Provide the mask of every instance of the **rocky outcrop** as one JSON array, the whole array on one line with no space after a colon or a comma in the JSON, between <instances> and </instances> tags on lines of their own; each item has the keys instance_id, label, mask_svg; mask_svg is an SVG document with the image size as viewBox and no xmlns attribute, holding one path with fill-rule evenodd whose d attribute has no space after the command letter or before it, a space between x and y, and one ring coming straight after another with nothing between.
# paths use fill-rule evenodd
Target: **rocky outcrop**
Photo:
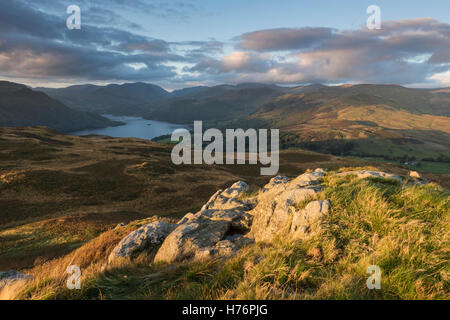
<instances>
[{"instance_id":1,"label":"rocky outcrop","mask_svg":"<svg viewBox=\"0 0 450 320\"><path fill-rule=\"evenodd\" d=\"M176 224L171 224L161 221L156 221L149 224L145 225L131 233L121 240L119 244L115 247L109 256L108 260L109 264L122 259L132 260L133 254L149 247L154 247L162 243L165 238L176 228Z\"/></svg>"},{"instance_id":2,"label":"rocky outcrop","mask_svg":"<svg viewBox=\"0 0 450 320\"><path fill-rule=\"evenodd\" d=\"M284 184L288 182L289 180L290 179L284 176L277 176L273 178L269 181L269 182L262 190L262 192L265 192L280 184Z\"/></svg>"},{"instance_id":3,"label":"rocky outcrop","mask_svg":"<svg viewBox=\"0 0 450 320\"><path fill-rule=\"evenodd\" d=\"M326 212L330 202L319 202L319 208L313 204L307 205L303 211L298 212L296 205L309 199L313 200L320 191L320 183L325 174L321 168L312 172L306 173L290 181L287 177L279 176L271 179L256 198L256 206L252 209L251 203L242 199L242 194L248 190L248 185L241 181L234 184L229 189L220 190L212 196L199 212L195 214L189 213L179 221L178 226L163 242L155 257L155 262L164 262L171 263L188 259L200 260L233 255L239 247L257 241L269 241L278 235L292 234L292 237L300 237L301 230L306 234L322 213ZM291 232L290 228L294 215L296 226ZM303 221L306 225L303 230L300 225Z\"/></svg>"},{"instance_id":4,"label":"rocky outcrop","mask_svg":"<svg viewBox=\"0 0 450 320\"><path fill-rule=\"evenodd\" d=\"M256 242L269 242L278 237L295 240L304 240L321 233L324 220L331 209L332 203L328 200L318 200L323 198L321 185L326 173L322 168L305 173L291 180L283 176L274 177L264 186L258 194L249 198L246 194L250 186L240 180L227 189L217 191L197 213L187 213L175 226L161 222L155 222L139 229L124 238L111 254L110 261L120 257L130 258L134 251L150 246L158 249L154 261L170 263L179 262L186 260L204 260L221 257L229 257L236 253L240 247ZM379 171L360 170L338 173L337 176L344 177L350 175L355 175L359 178L371 177L404 181L402 177Z\"/></svg>"},{"instance_id":5,"label":"rocky outcrop","mask_svg":"<svg viewBox=\"0 0 450 320\"><path fill-rule=\"evenodd\" d=\"M235 209L239 208L241 209L245 209L246 203L238 199L244 192L248 191L249 187L246 183L242 181L238 181L228 188L224 190L218 190L209 200L202 208L201 211L209 209L213 210L216 209L224 210L229 209Z\"/></svg>"},{"instance_id":6,"label":"rocky outcrop","mask_svg":"<svg viewBox=\"0 0 450 320\"><path fill-rule=\"evenodd\" d=\"M325 174L322 169L318 169L313 172L303 174L295 179L288 181L282 177L276 179L277 183L272 180L269 184L264 187L265 192L262 192L258 197L258 205L250 212L254 216L251 233L254 237L255 241L272 241L276 236L288 234L293 215L297 211L296 205L309 199L313 200L321 190L319 185Z\"/></svg>"},{"instance_id":7,"label":"rocky outcrop","mask_svg":"<svg viewBox=\"0 0 450 320\"><path fill-rule=\"evenodd\" d=\"M245 182L239 181L223 191L221 190L215 193L197 214L188 213L179 222L177 228L166 238L155 256L155 262L164 262L171 263L188 259L201 260L231 255L236 252L238 246L234 241L240 242L239 236L249 232L252 222L252 215L245 211L249 209L251 205L247 202L239 199L248 188L248 186ZM236 233L237 237L225 239L230 233Z\"/></svg>"}]
</instances>

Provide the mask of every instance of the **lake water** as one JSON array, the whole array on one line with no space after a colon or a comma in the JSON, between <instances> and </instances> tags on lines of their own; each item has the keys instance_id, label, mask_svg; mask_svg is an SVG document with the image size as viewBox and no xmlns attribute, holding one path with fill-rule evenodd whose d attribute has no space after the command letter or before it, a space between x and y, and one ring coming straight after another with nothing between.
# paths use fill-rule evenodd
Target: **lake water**
<instances>
[{"instance_id":1,"label":"lake water","mask_svg":"<svg viewBox=\"0 0 450 320\"><path fill-rule=\"evenodd\" d=\"M149 140L158 136L170 134L176 129L181 128L187 128L187 126L151 120L147 120L140 117L121 116L105 115L101 115L107 118L114 121L124 122L124 125L95 129L78 131L70 133L72 135L77 135L77 136L94 134L111 136L112 137L127 137L147 139Z\"/></svg>"}]
</instances>

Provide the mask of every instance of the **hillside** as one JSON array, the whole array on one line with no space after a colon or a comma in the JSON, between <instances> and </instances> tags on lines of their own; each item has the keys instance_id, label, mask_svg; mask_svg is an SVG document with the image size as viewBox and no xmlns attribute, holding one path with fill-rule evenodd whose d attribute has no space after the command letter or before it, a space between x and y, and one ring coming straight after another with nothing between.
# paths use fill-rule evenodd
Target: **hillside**
<instances>
[{"instance_id":1,"label":"hillside","mask_svg":"<svg viewBox=\"0 0 450 320\"><path fill-rule=\"evenodd\" d=\"M0 128L0 270L30 268L37 261L43 261L68 253L107 229L118 224L155 215L177 217L184 214L186 210L198 210L214 191L242 178L255 187L264 185L268 178L260 176L260 165L209 166L205 165L187 166L173 166L170 157L172 146L139 139L96 136L77 137L60 134L47 128L34 127L30 128ZM358 162L305 151L284 151L280 156L280 174L293 175L317 164L330 168L342 165L358 164ZM13 234L20 234L21 241Z\"/></svg>"},{"instance_id":2,"label":"hillside","mask_svg":"<svg viewBox=\"0 0 450 320\"><path fill-rule=\"evenodd\" d=\"M98 128L115 125L115 123L94 113L81 112L70 109L60 102L49 97L45 93L34 91L23 85L4 81L0 81L0 126L12 127L31 126L46 126L59 131L67 132L91 128Z\"/></svg>"},{"instance_id":3,"label":"hillside","mask_svg":"<svg viewBox=\"0 0 450 320\"><path fill-rule=\"evenodd\" d=\"M181 97L175 96L161 102L157 109L143 116L147 118L179 123L191 123L195 120L205 120L207 126L224 128L279 128L282 132L282 148L299 147L321 152L339 155L350 155L381 160L414 163L421 163L424 169L437 172L449 172L448 160L450 156L450 99L445 89L435 90L411 89L395 85L358 85L326 86L318 84L289 88L257 84L244 84L235 86L221 86L199 89Z\"/></svg>"},{"instance_id":4,"label":"hillside","mask_svg":"<svg viewBox=\"0 0 450 320\"><path fill-rule=\"evenodd\" d=\"M41 299L449 299L446 237L450 226L449 191L422 178L403 176L382 172L374 168L342 168L336 171L310 170L292 179L282 176L275 177L262 188L250 188L243 180L229 185L214 194L196 214L188 213L181 219L154 217L116 226L63 257L43 263L38 261L34 267L19 274L10 273L6 286L0 293L2 298ZM83 269L81 290L70 291L66 288L65 269L72 263ZM379 290L367 290L368 266L377 266L381 272Z\"/></svg>"},{"instance_id":5,"label":"hillside","mask_svg":"<svg viewBox=\"0 0 450 320\"><path fill-rule=\"evenodd\" d=\"M283 91L281 87L261 84L242 84L234 86L225 85L203 88L191 91L185 91L182 96L176 93L172 96L158 104L155 110L144 115L145 118L165 121L177 123L191 123L195 120L201 120L210 122L212 126L222 121L239 119L248 115L255 111L262 105L269 102Z\"/></svg>"},{"instance_id":6,"label":"hillside","mask_svg":"<svg viewBox=\"0 0 450 320\"><path fill-rule=\"evenodd\" d=\"M427 114L439 116L450 116L450 99L446 94L445 90L433 90L411 89L395 85L358 85L326 86L318 84L290 88L254 83L235 85L223 85L212 87L194 87L174 92L159 103L151 107L157 109L145 115L149 118L167 121L190 123L193 119L200 120L214 120L218 122L224 120L236 120L245 115L250 115L256 112L263 112L268 109L280 109L280 115L283 111L285 118L290 118L286 111L298 113L303 112L310 108L321 105L326 105L332 110L342 106L349 107L369 105L374 106L387 106L415 114ZM285 109L288 102L290 109Z\"/></svg>"},{"instance_id":7,"label":"hillside","mask_svg":"<svg viewBox=\"0 0 450 320\"><path fill-rule=\"evenodd\" d=\"M436 89L430 90L432 93L442 95L449 97L450 97L450 88L439 88L441 89Z\"/></svg>"},{"instance_id":8,"label":"hillside","mask_svg":"<svg viewBox=\"0 0 450 320\"><path fill-rule=\"evenodd\" d=\"M50 96L64 103L71 108L78 110L94 112L102 114L129 115L140 115L150 111L148 104L168 97L169 93L160 87L155 85L137 82L139 83L126 83L121 85L111 84L106 86L86 85L79 85L56 89L50 88L36 88L36 90L44 92Z\"/></svg>"},{"instance_id":9,"label":"hillside","mask_svg":"<svg viewBox=\"0 0 450 320\"><path fill-rule=\"evenodd\" d=\"M254 198L267 183L270 178L259 175L259 165L193 166L174 166L170 160L171 146L138 139L122 139L99 136L80 137L63 135L45 128L0 128L0 270L17 270L26 274L33 274L36 281L22 293L22 298L97 298L100 291L104 298L146 297L151 298L256 298L269 297L286 298L291 289L308 284L310 290L294 297L336 297L344 298L361 293L348 282L348 295L340 295L339 286L333 289L333 282L319 290L324 274L318 268L326 265L329 270L348 268L342 279L356 277L361 280L365 273L355 267L370 258L370 250L351 251L367 247L367 241L375 236L375 232L383 239L377 252L391 254L389 241L403 241L401 237L397 239L395 232L421 218L430 224L417 223L415 237L434 236L428 240L435 255L441 251L432 239L439 238L448 217L448 192L433 184L403 189L400 183L343 179L333 176L338 169L372 164L372 170L381 170L407 176L408 169L391 164L372 163L299 150L287 150L280 152L280 174L294 179L309 168L322 167L330 171L323 183L319 199L330 199L338 224L350 229L352 233L342 233L330 228L330 239L320 244L315 241L306 243L285 242L266 245L260 244L242 249L239 254L224 264L217 260L206 263L183 263L172 269L149 262L156 252L152 251L139 258L126 268L117 268L105 273L103 267L115 246L130 232L157 220L174 224L188 212L197 212L217 190L229 187L236 181L242 180L248 183L249 189L238 198L242 200ZM422 296L412 284L430 273L432 265L421 264L413 267L426 269L413 280L402 280L395 290L366 298L408 297L442 298L438 278L423 285L429 296ZM81 265L85 281L82 292L66 292L63 276L68 262ZM424 174L425 178L449 188L449 175ZM246 265L260 261L261 257L267 257L264 263L259 265L244 279ZM387 279L394 279L396 272L409 267L398 263ZM318 244L322 255L311 260L307 252L315 252ZM277 277L267 277L264 270L277 270ZM358 259L348 265L348 255L358 254ZM200 283L216 283L204 292ZM427 251L421 256L431 263L439 263L429 257ZM147 283L146 276L155 274L155 282ZM289 272L294 278L287 282L283 272ZM366 208L375 210L365 221ZM334 241L340 243L334 250L328 245ZM391 260L387 255L382 265L388 266ZM152 295L148 297L148 285L153 288ZM379 219L390 222L384 228ZM351 214L343 209L344 205L353 210ZM411 292L401 291L399 287L410 288ZM303 261L305 265L299 265L293 261ZM47 279L42 287L41 277ZM330 260L337 253L338 260ZM417 247L411 247L412 256ZM342 251L342 245L350 251ZM131 285L133 292L127 290Z\"/></svg>"},{"instance_id":10,"label":"hillside","mask_svg":"<svg viewBox=\"0 0 450 320\"><path fill-rule=\"evenodd\" d=\"M170 158L172 146L139 139L110 138L101 136L80 137L63 135L48 129L47 128L0 128L0 269L20 269L32 267L35 260L42 261L65 254L96 236L101 232L120 223L156 215L179 218L190 210L194 212L217 190L239 180L245 180L254 190L264 186L270 178L260 175L260 165L178 166L173 165ZM279 174L291 177L318 166L332 170L345 166L374 165L381 169L400 174L407 174L408 169L395 165L342 158L300 150L286 150L280 152L280 167ZM449 188L449 175L425 174L426 178ZM18 242L14 234L29 235Z\"/></svg>"},{"instance_id":11,"label":"hillside","mask_svg":"<svg viewBox=\"0 0 450 320\"><path fill-rule=\"evenodd\" d=\"M383 104L388 105L397 109L403 109L412 113L450 116L449 101L445 95L439 95L440 91L432 90L415 89L403 87L398 85L385 85L362 84L358 85L327 86L317 85L310 86L293 88L290 92L294 94L303 93L320 93L326 96L325 100L338 99L345 103L353 105L362 103L369 104Z\"/></svg>"},{"instance_id":12,"label":"hillside","mask_svg":"<svg viewBox=\"0 0 450 320\"><path fill-rule=\"evenodd\" d=\"M267 127L278 128L283 132L282 143L283 148L302 147L317 151L339 155L349 155L373 158L371 159L414 163L425 166L422 169L440 172L449 172L450 142L450 97L418 89L409 89L397 86L383 85L365 85L330 87L316 86L293 88L287 93L278 96L272 101L246 117L245 122L241 119L225 125L232 126L246 122L248 126L262 124Z\"/></svg>"}]
</instances>

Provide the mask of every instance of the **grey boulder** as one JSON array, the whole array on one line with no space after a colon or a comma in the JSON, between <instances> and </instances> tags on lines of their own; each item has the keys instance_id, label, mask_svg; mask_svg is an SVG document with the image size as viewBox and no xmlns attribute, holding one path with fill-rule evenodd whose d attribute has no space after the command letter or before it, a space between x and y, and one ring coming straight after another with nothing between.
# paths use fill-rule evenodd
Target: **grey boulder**
<instances>
[{"instance_id":1,"label":"grey boulder","mask_svg":"<svg viewBox=\"0 0 450 320\"><path fill-rule=\"evenodd\" d=\"M196 219L180 225L166 238L156 254L154 261L157 262L162 262L171 263L194 258L201 256L205 256L204 250L207 250L211 247L215 247L217 243L221 241L229 230L231 226L231 221L223 220L212 220L206 217L200 217Z\"/></svg>"},{"instance_id":2,"label":"grey boulder","mask_svg":"<svg viewBox=\"0 0 450 320\"><path fill-rule=\"evenodd\" d=\"M264 188L267 192L262 192L258 197L258 203L251 213L254 216L251 231L251 233L256 242L265 241L272 241L275 237L286 235L289 231L289 224L293 214L296 210L296 205L301 202L309 199L313 199L319 193L321 189L319 185L324 176L323 170L317 169L316 171L304 174L291 181L287 182L283 179L279 179L280 183L269 182Z\"/></svg>"},{"instance_id":3,"label":"grey boulder","mask_svg":"<svg viewBox=\"0 0 450 320\"><path fill-rule=\"evenodd\" d=\"M238 181L228 188L224 190L218 190L201 209L202 211L207 209L214 210L220 209L223 210L239 208L244 208L247 204L238 198L250 188L246 183L242 181Z\"/></svg>"},{"instance_id":4,"label":"grey boulder","mask_svg":"<svg viewBox=\"0 0 450 320\"><path fill-rule=\"evenodd\" d=\"M142 250L148 247L154 247L162 243L167 236L175 229L176 225L167 223L162 221L156 221L149 224L145 225L131 233L121 240L119 244L114 248L109 256L108 261L110 263L122 259L132 260L134 253Z\"/></svg>"}]
</instances>

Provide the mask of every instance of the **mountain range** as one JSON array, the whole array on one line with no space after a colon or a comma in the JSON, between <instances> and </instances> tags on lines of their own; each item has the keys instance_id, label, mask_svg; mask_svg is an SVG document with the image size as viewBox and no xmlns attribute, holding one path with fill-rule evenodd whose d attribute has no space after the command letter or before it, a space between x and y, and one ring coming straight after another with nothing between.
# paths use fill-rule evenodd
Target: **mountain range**
<instances>
[{"instance_id":1,"label":"mountain range","mask_svg":"<svg viewBox=\"0 0 450 320\"><path fill-rule=\"evenodd\" d=\"M169 92L156 85L139 82L119 85L115 84L104 86L98 86L89 84L72 86L65 88L34 88L76 110L119 115L136 115L148 118L181 123L189 123L195 120L202 120L219 122L224 120L237 119L243 116L254 118L253 114L276 109L287 111L286 102L290 106L288 111L297 113L305 111L311 107L330 103L333 109L365 105L386 106L416 114L426 114L449 117L450 113L450 88L432 89L415 89L407 88L397 85L373 85L369 84L353 85L327 86L320 84L314 84L306 86L286 87L256 83L246 83L235 85L220 85L211 87L201 86L181 89Z\"/></svg>"}]
</instances>

